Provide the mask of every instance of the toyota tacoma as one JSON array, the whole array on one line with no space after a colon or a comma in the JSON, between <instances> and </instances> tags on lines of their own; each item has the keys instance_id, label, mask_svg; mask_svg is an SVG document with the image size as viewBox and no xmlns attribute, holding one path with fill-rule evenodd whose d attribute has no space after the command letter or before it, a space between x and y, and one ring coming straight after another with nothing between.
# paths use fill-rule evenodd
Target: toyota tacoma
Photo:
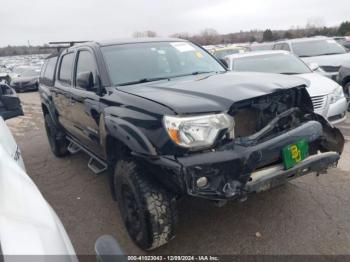
<instances>
[{"instance_id":1,"label":"toyota tacoma","mask_svg":"<svg viewBox=\"0 0 350 262\"><path fill-rule=\"evenodd\" d=\"M315 113L303 79L291 76L259 73L237 73L227 71L225 65L200 47L190 42L178 39L124 39L112 42L88 42L76 44L64 49L57 55L48 56L41 72L39 88L48 139L53 153L59 158L82 150L90 156L89 167L95 174L108 173L112 192L118 203L127 231L134 242L144 250L154 249L166 243L174 237L177 217L176 202L180 197L187 195L221 203L230 200L244 200L252 193L260 192L307 174L325 173L329 167L336 166L344 145L344 139L340 131L321 116Z\"/></svg>"}]
</instances>

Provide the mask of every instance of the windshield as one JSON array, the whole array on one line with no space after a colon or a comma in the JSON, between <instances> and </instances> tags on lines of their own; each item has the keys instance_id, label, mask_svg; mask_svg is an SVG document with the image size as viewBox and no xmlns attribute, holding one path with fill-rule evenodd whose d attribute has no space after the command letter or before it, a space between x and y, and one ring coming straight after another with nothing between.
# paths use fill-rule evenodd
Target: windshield
<instances>
[{"instance_id":1,"label":"windshield","mask_svg":"<svg viewBox=\"0 0 350 262\"><path fill-rule=\"evenodd\" d=\"M267 73L290 74L298 74L311 73L311 70L298 58L291 54L284 54L274 54L262 55L250 56L234 59L234 63L233 68L234 71L263 72Z\"/></svg>"},{"instance_id":2,"label":"windshield","mask_svg":"<svg viewBox=\"0 0 350 262\"><path fill-rule=\"evenodd\" d=\"M243 53L247 51L247 49L243 48L233 48L231 49L225 49L219 50L215 50L213 54L219 59L223 59L224 57L232 54Z\"/></svg>"},{"instance_id":3,"label":"windshield","mask_svg":"<svg viewBox=\"0 0 350 262\"><path fill-rule=\"evenodd\" d=\"M313 40L309 41L292 43L292 45L294 53L300 57L318 56L323 55L338 54L342 54L346 53L346 49L335 41L336 40L330 39L325 39L321 40Z\"/></svg>"},{"instance_id":4,"label":"windshield","mask_svg":"<svg viewBox=\"0 0 350 262\"><path fill-rule=\"evenodd\" d=\"M25 77L29 77L34 76L32 77L37 76L39 76L40 72L34 69L25 69L27 70L23 70L21 74L21 76Z\"/></svg>"},{"instance_id":5,"label":"windshield","mask_svg":"<svg viewBox=\"0 0 350 262\"><path fill-rule=\"evenodd\" d=\"M170 78L184 75L188 75L209 72L225 72L225 70L216 60L203 50L189 42L149 42L147 43L137 43L106 46L101 48L107 67L113 85L121 85L139 81L144 79L153 79Z\"/></svg>"},{"instance_id":6,"label":"windshield","mask_svg":"<svg viewBox=\"0 0 350 262\"><path fill-rule=\"evenodd\" d=\"M13 73L18 74L22 74L23 70L24 71L28 69L24 67L18 67L13 69Z\"/></svg>"}]
</instances>

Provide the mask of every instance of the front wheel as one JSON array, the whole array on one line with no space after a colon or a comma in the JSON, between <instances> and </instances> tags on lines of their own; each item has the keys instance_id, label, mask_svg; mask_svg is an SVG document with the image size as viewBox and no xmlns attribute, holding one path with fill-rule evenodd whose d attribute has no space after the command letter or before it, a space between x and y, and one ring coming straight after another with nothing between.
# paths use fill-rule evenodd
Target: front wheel
<instances>
[{"instance_id":1,"label":"front wheel","mask_svg":"<svg viewBox=\"0 0 350 262\"><path fill-rule=\"evenodd\" d=\"M65 156L69 154L68 147L69 142L68 141L65 137L64 133L58 129L51 118L50 114L46 113L44 117L45 125L45 127L47 135L51 150L56 157L61 157Z\"/></svg>"},{"instance_id":2,"label":"front wheel","mask_svg":"<svg viewBox=\"0 0 350 262\"><path fill-rule=\"evenodd\" d=\"M137 163L133 161L121 160L117 162L114 174L114 186L121 214L127 230L130 236L137 246L144 250L149 250L157 248L165 244L175 236L175 228L177 216L174 196L149 179Z\"/></svg>"}]
</instances>

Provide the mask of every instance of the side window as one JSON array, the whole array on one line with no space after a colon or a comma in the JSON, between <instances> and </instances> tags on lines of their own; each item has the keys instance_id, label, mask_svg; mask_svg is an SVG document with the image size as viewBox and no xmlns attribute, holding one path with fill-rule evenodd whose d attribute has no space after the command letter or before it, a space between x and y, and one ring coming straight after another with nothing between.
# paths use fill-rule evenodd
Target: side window
<instances>
[{"instance_id":1,"label":"side window","mask_svg":"<svg viewBox=\"0 0 350 262\"><path fill-rule=\"evenodd\" d=\"M288 44L284 43L286 44L282 44L282 49L286 51L291 51Z\"/></svg>"},{"instance_id":2,"label":"side window","mask_svg":"<svg viewBox=\"0 0 350 262\"><path fill-rule=\"evenodd\" d=\"M90 72L93 74L94 82L95 80L97 67L96 66L95 59L92 53L84 50L85 51L79 51L78 56L76 71L75 79L82 73L86 73Z\"/></svg>"},{"instance_id":3,"label":"side window","mask_svg":"<svg viewBox=\"0 0 350 262\"><path fill-rule=\"evenodd\" d=\"M283 50L282 45L283 44L275 44L273 48L275 50Z\"/></svg>"},{"instance_id":4,"label":"side window","mask_svg":"<svg viewBox=\"0 0 350 262\"><path fill-rule=\"evenodd\" d=\"M71 85L72 81L72 78L71 80L73 65L74 53L71 53L64 55L61 60L58 75L58 80L68 85Z\"/></svg>"},{"instance_id":5,"label":"side window","mask_svg":"<svg viewBox=\"0 0 350 262\"><path fill-rule=\"evenodd\" d=\"M57 57L55 57L48 59L48 60L44 74L44 77L46 80L53 81L54 77L55 67L56 65Z\"/></svg>"},{"instance_id":6,"label":"side window","mask_svg":"<svg viewBox=\"0 0 350 262\"><path fill-rule=\"evenodd\" d=\"M44 77L44 73L48 62L48 60L45 60L44 64L41 69L40 76L42 79Z\"/></svg>"}]
</instances>

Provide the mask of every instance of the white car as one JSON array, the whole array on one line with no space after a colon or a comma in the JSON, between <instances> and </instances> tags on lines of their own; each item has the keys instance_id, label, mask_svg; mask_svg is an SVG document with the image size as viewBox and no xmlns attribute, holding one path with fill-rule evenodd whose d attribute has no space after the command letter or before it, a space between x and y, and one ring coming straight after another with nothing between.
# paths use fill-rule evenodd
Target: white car
<instances>
[{"instance_id":1,"label":"white car","mask_svg":"<svg viewBox=\"0 0 350 262\"><path fill-rule=\"evenodd\" d=\"M349 61L350 61L350 53L341 45L332 38L322 37L312 37L310 38L305 38L286 40L276 42L273 47L274 50L280 50L289 51L293 53L302 59L305 63L309 64L314 63L318 64L320 68L318 70L320 73L336 81L341 66Z\"/></svg>"},{"instance_id":2,"label":"white car","mask_svg":"<svg viewBox=\"0 0 350 262\"><path fill-rule=\"evenodd\" d=\"M55 212L44 198L36 186L27 174L24 165L21 153L13 137L4 120L23 114L19 99L14 91L9 86L1 86L0 91L0 261L13 261L13 257L8 255L60 255L60 261L77 261L75 251L67 234L61 222Z\"/></svg>"},{"instance_id":3,"label":"white car","mask_svg":"<svg viewBox=\"0 0 350 262\"><path fill-rule=\"evenodd\" d=\"M225 60L230 70L237 71L243 71L269 73L274 73L292 75L294 75L302 78L308 81L308 91L312 100L315 112L325 117L330 122L334 124L344 121L346 118L347 106L347 102L342 88L339 84L332 80L315 72L307 66L304 62L294 55L287 51L257 51L247 53L237 54L226 56ZM315 66L314 70L318 70Z\"/></svg>"}]
</instances>

